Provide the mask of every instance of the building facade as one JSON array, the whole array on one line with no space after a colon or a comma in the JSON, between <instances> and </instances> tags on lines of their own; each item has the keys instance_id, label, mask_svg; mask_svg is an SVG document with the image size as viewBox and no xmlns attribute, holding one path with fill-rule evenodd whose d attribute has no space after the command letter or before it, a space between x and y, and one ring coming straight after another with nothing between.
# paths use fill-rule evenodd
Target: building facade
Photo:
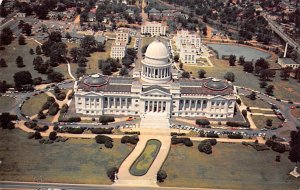
<instances>
[{"instance_id":1,"label":"building facade","mask_svg":"<svg viewBox=\"0 0 300 190\"><path fill-rule=\"evenodd\" d=\"M189 32L188 30L180 30L182 31L177 31L177 35L175 37L175 41L176 47L179 51L181 49L182 45L186 44L190 44L194 45L198 52L200 51L201 43L201 39L197 34L193 32Z\"/></svg>"},{"instance_id":2,"label":"building facade","mask_svg":"<svg viewBox=\"0 0 300 190\"><path fill-rule=\"evenodd\" d=\"M191 79L172 79L171 66L168 58L169 54L167 49L163 43L158 41L154 41L149 45L145 54L145 58L142 62L141 78L117 77L110 77L97 74L83 77L76 82L75 89L75 107L77 113L88 115L128 115L139 116L143 118L152 116L156 114L168 118L175 116L204 117L211 118L233 118L236 101L236 91L230 82L210 78L190 80Z\"/></svg>"},{"instance_id":3,"label":"building facade","mask_svg":"<svg viewBox=\"0 0 300 190\"><path fill-rule=\"evenodd\" d=\"M111 47L111 50L110 57L116 59L123 59L121 58L125 57L127 48L126 43L127 42L121 41L114 41Z\"/></svg>"},{"instance_id":4,"label":"building facade","mask_svg":"<svg viewBox=\"0 0 300 190\"><path fill-rule=\"evenodd\" d=\"M197 47L196 49L195 45L191 44L187 43L189 44L184 44L181 46L180 53L180 60L182 63L191 64L196 64L197 56Z\"/></svg>"},{"instance_id":5,"label":"building facade","mask_svg":"<svg viewBox=\"0 0 300 190\"><path fill-rule=\"evenodd\" d=\"M129 42L129 38L130 34L129 36L129 31L125 29L121 29L123 30L118 30L116 33L116 41L123 42L125 42L127 45Z\"/></svg>"},{"instance_id":6,"label":"building facade","mask_svg":"<svg viewBox=\"0 0 300 190\"><path fill-rule=\"evenodd\" d=\"M144 23L141 27L141 33L144 34L150 34L152 36L165 36L166 34L166 27L167 29L166 25L163 24L158 22L148 22Z\"/></svg>"},{"instance_id":7,"label":"building facade","mask_svg":"<svg viewBox=\"0 0 300 190\"><path fill-rule=\"evenodd\" d=\"M296 62L290 58L278 58L278 61L277 61L279 65L283 68L290 67L294 69L298 68L299 66L300 68L300 64Z\"/></svg>"}]
</instances>

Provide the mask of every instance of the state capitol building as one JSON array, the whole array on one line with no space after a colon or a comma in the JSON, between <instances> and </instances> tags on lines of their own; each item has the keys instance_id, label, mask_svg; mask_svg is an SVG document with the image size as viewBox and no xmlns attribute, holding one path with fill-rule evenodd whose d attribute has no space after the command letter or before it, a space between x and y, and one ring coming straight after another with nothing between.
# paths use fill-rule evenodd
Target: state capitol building
<instances>
[{"instance_id":1,"label":"state capitol building","mask_svg":"<svg viewBox=\"0 0 300 190\"><path fill-rule=\"evenodd\" d=\"M142 67L139 76L134 78L126 77L113 77L96 74L80 78L75 87L75 103L76 113L88 115L130 115L143 117L152 116L156 114L168 118L175 116L204 117L211 118L232 118L234 115L234 110L236 102L236 90L230 82L211 78L199 79L175 79L169 59L169 54L167 48L162 42L155 40L148 47L145 54L145 58L142 61Z\"/></svg>"}]
</instances>

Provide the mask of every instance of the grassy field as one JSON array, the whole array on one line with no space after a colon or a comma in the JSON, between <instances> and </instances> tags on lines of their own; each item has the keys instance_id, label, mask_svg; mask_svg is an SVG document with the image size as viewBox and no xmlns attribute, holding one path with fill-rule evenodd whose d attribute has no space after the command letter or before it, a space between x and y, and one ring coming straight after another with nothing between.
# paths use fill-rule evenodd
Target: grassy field
<instances>
[{"instance_id":1,"label":"grassy field","mask_svg":"<svg viewBox=\"0 0 300 190\"><path fill-rule=\"evenodd\" d=\"M253 115L251 116L254 122L259 129L267 127L266 122L267 119L272 119L272 127L277 127L283 122L281 121L276 117L268 117L260 115Z\"/></svg>"},{"instance_id":2,"label":"grassy field","mask_svg":"<svg viewBox=\"0 0 300 190\"><path fill-rule=\"evenodd\" d=\"M96 144L94 139L69 139L66 143L43 144L39 144L37 140L27 140L27 134L17 129L11 131L9 130L0 130L0 159L2 163L0 166L0 180L34 181L42 179L43 182L79 183L106 184L111 184L111 182L106 175L106 170L114 166L119 167L121 163L133 148L128 145L119 143L119 140L114 142L114 147L111 149L107 149L102 145Z\"/></svg>"},{"instance_id":3,"label":"grassy field","mask_svg":"<svg viewBox=\"0 0 300 190\"><path fill-rule=\"evenodd\" d=\"M160 141L153 139L152 139L148 141L143 151L130 168L130 172L132 175L139 176L145 175L149 169L157 155L160 149L161 143Z\"/></svg>"},{"instance_id":4,"label":"grassy field","mask_svg":"<svg viewBox=\"0 0 300 190\"><path fill-rule=\"evenodd\" d=\"M240 97L242 101L246 106L251 107L267 108L270 108L271 107L267 102L263 101L262 100L257 98L256 100L251 100L251 99L241 95Z\"/></svg>"},{"instance_id":5,"label":"grassy field","mask_svg":"<svg viewBox=\"0 0 300 190\"><path fill-rule=\"evenodd\" d=\"M297 118L300 118L300 108L296 108L296 109L291 110L292 115Z\"/></svg>"},{"instance_id":6,"label":"grassy field","mask_svg":"<svg viewBox=\"0 0 300 190\"><path fill-rule=\"evenodd\" d=\"M199 69L203 69L207 72L206 77L213 77L223 79L226 72L233 72L235 75L235 81L233 84L235 85L248 87L265 93L264 89L259 88L259 78L250 73L243 72L243 67L238 65L231 68L227 60L221 60L214 57L209 58L214 65L214 67L201 67L189 65L184 65L184 69L189 72L192 72L192 76L198 77L197 72ZM300 91L299 84L295 79L290 79L287 81L282 81L280 77L280 73L278 70L275 78L272 78L273 81L267 83L274 85L275 89L274 90L274 94L277 98L295 101L299 101L300 97Z\"/></svg>"},{"instance_id":7,"label":"grassy field","mask_svg":"<svg viewBox=\"0 0 300 190\"><path fill-rule=\"evenodd\" d=\"M26 100L22 107L22 111L25 115L29 116L29 117L38 113L41 109L44 103L47 101L48 95L44 93L43 93L35 96L33 96L28 100Z\"/></svg>"},{"instance_id":8,"label":"grassy field","mask_svg":"<svg viewBox=\"0 0 300 190\"><path fill-rule=\"evenodd\" d=\"M10 45L4 46L5 50L0 51L1 58L4 58L8 67L2 68L0 70L0 80L5 80L10 84L14 84L14 79L13 77L16 72L23 71L30 71L32 78L41 77L44 79L48 78L47 77L46 75L41 74L34 70L33 63L33 59L38 55L34 54L32 56L29 52L31 48L35 50L35 49L38 44L32 40L26 40L27 45L20 45L18 44L18 40L16 38ZM18 68L15 62L18 55L23 57L23 62L26 66L22 68ZM46 61L45 57L43 57L45 62Z\"/></svg>"},{"instance_id":9,"label":"grassy field","mask_svg":"<svg viewBox=\"0 0 300 190\"><path fill-rule=\"evenodd\" d=\"M298 189L300 185L300 180L292 177L288 174L293 168L294 164L289 161L286 154L281 154L281 162L276 162L275 157L279 154L272 151L265 151L259 152L250 147L246 147L241 144L227 144L219 143L213 147L213 153L210 155L205 154L198 151L197 147L199 143L194 143L194 147L176 146L172 146L168 157L162 168L162 169L166 171L168 176L166 181L158 185L165 186L190 187L233 189L262 190L273 189L271 190L294 189Z\"/></svg>"},{"instance_id":10,"label":"grassy field","mask_svg":"<svg viewBox=\"0 0 300 190\"><path fill-rule=\"evenodd\" d=\"M6 112L10 111L10 109L14 106L15 102L15 99L10 97L4 96L0 96L0 113L2 112Z\"/></svg>"}]
</instances>

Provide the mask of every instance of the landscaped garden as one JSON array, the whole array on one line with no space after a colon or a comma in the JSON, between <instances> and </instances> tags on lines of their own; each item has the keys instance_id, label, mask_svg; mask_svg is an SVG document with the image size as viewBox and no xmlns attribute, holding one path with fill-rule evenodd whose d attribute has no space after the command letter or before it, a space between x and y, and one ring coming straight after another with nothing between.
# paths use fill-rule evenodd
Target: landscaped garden
<instances>
[{"instance_id":1,"label":"landscaped garden","mask_svg":"<svg viewBox=\"0 0 300 190\"><path fill-rule=\"evenodd\" d=\"M300 181L288 174L292 170L294 165L287 157L287 153L281 154L281 159L280 163L275 161L277 155L280 154L271 150L263 151L257 151L250 147L247 147L241 144L231 144L219 143L213 147L213 154L208 154L200 153L198 150L198 146L189 147L181 146L172 146L169 154L162 168L167 173L167 177L164 182L159 184L160 186L185 187L219 188L226 189L246 189L250 190L265 189L279 190L286 189L297 189L300 185ZM199 144L199 142L194 142L195 146Z\"/></svg>"},{"instance_id":2,"label":"landscaped garden","mask_svg":"<svg viewBox=\"0 0 300 190\"><path fill-rule=\"evenodd\" d=\"M15 103L15 99L11 97L4 96L0 96L0 112L7 112L13 107Z\"/></svg>"},{"instance_id":3,"label":"landscaped garden","mask_svg":"<svg viewBox=\"0 0 300 190\"><path fill-rule=\"evenodd\" d=\"M152 139L148 141L143 151L139 157L138 157L130 168L130 173L135 176L141 176L146 174L156 157L159 151L161 146L161 142L158 140Z\"/></svg>"},{"instance_id":4,"label":"landscaped garden","mask_svg":"<svg viewBox=\"0 0 300 190\"><path fill-rule=\"evenodd\" d=\"M6 130L0 129L0 158L1 162L0 169L0 180L37 181L63 183L80 183L103 184L112 184L111 180L107 176L107 170L113 167L119 167L123 160L126 158L133 148L127 144L122 144L118 141L114 142L114 146L110 149L96 143L94 139L69 139L68 141L64 142L49 144L40 144L38 140L31 140L27 139L28 134L17 129L11 130Z\"/></svg>"},{"instance_id":5,"label":"landscaped garden","mask_svg":"<svg viewBox=\"0 0 300 190\"><path fill-rule=\"evenodd\" d=\"M251 100L251 99L246 97L242 95L240 97L242 101L246 106L251 107L267 108L271 108L271 106L266 102L260 99L256 98L255 100Z\"/></svg>"}]
</instances>

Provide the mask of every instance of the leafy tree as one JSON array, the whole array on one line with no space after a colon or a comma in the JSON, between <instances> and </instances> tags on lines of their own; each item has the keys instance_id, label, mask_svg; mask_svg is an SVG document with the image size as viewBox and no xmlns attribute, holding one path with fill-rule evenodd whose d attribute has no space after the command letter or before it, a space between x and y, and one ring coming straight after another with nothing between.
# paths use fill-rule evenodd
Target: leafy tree
<instances>
[{"instance_id":1,"label":"leafy tree","mask_svg":"<svg viewBox=\"0 0 300 190\"><path fill-rule=\"evenodd\" d=\"M179 55L176 54L174 57L174 61L177 62L179 61Z\"/></svg>"},{"instance_id":2,"label":"leafy tree","mask_svg":"<svg viewBox=\"0 0 300 190\"><path fill-rule=\"evenodd\" d=\"M260 79L263 80L269 80L270 78L271 77L275 75L274 73L275 72L269 69L264 69L266 70L261 70L260 73Z\"/></svg>"},{"instance_id":3,"label":"leafy tree","mask_svg":"<svg viewBox=\"0 0 300 190\"><path fill-rule=\"evenodd\" d=\"M243 69L245 72L252 73L254 69L252 62L246 62L244 63L243 64Z\"/></svg>"},{"instance_id":4,"label":"leafy tree","mask_svg":"<svg viewBox=\"0 0 300 190\"><path fill-rule=\"evenodd\" d=\"M274 87L273 85L268 85L265 90L266 94L271 95L273 95Z\"/></svg>"},{"instance_id":5,"label":"leafy tree","mask_svg":"<svg viewBox=\"0 0 300 190\"><path fill-rule=\"evenodd\" d=\"M298 162L300 162L300 129L298 125L297 130L298 131L291 131L290 135L291 139L291 141L289 143L291 148L289 153L289 157L287 157L291 160L290 161L295 163L297 168Z\"/></svg>"},{"instance_id":6,"label":"leafy tree","mask_svg":"<svg viewBox=\"0 0 300 190\"><path fill-rule=\"evenodd\" d=\"M16 59L17 68L18 67L25 67L24 63L23 62L23 58L20 56L19 55Z\"/></svg>"},{"instance_id":7,"label":"leafy tree","mask_svg":"<svg viewBox=\"0 0 300 190\"><path fill-rule=\"evenodd\" d=\"M67 39L71 39L72 37L69 33L68 31L65 36Z\"/></svg>"},{"instance_id":8,"label":"leafy tree","mask_svg":"<svg viewBox=\"0 0 300 190\"><path fill-rule=\"evenodd\" d=\"M89 36L85 36L82 40L80 44L80 47L86 50L88 54L87 56L89 56L90 53L94 52L97 48L97 43L94 37L95 36L87 35Z\"/></svg>"},{"instance_id":9,"label":"leafy tree","mask_svg":"<svg viewBox=\"0 0 300 190\"><path fill-rule=\"evenodd\" d=\"M228 72L224 75L224 79L228 80L229 81L234 82L235 80L235 76L233 72Z\"/></svg>"},{"instance_id":10,"label":"leafy tree","mask_svg":"<svg viewBox=\"0 0 300 190\"><path fill-rule=\"evenodd\" d=\"M260 88L264 88L268 85L266 81L262 81L258 84L260 84Z\"/></svg>"},{"instance_id":11,"label":"leafy tree","mask_svg":"<svg viewBox=\"0 0 300 190\"><path fill-rule=\"evenodd\" d=\"M22 35L20 35L18 39L19 46L20 45L25 45L26 44L25 39L26 38Z\"/></svg>"},{"instance_id":12,"label":"leafy tree","mask_svg":"<svg viewBox=\"0 0 300 190\"><path fill-rule=\"evenodd\" d=\"M292 68L290 67L286 67L282 69L280 73L280 78L281 76L283 80L287 80L290 76L291 70L292 72Z\"/></svg>"},{"instance_id":13,"label":"leafy tree","mask_svg":"<svg viewBox=\"0 0 300 190\"><path fill-rule=\"evenodd\" d=\"M32 32L32 26L28 23L24 23L22 26L22 33L24 33L28 36L30 36Z\"/></svg>"},{"instance_id":14,"label":"leafy tree","mask_svg":"<svg viewBox=\"0 0 300 190\"><path fill-rule=\"evenodd\" d=\"M34 68L35 70L39 70L40 67L44 62L41 56L36 56L33 61Z\"/></svg>"},{"instance_id":15,"label":"leafy tree","mask_svg":"<svg viewBox=\"0 0 300 190\"><path fill-rule=\"evenodd\" d=\"M81 77L81 76L85 75L86 71L86 68L82 67L78 67L76 71L77 78Z\"/></svg>"},{"instance_id":16,"label":"leafy tree","mask_svg":"<svg viewBox=\"0 0 300 190\"><path fill-rule=\"evenodd\" d=\"M201 152L203 152L207 154L211 154L212 152L212 147L210 141L204 140L205 141L201 141L198 146L198 150Z\"/></svg>"},{"instance_id":17,"label":"leafy tree","mask_svg":"<svg viewBox=\"0 0 300 190\"><path fill-rule=\"evenodd\" d=\"M18 88L22 86L22 85L31 84L32 84L33 80L32 79L31 73L28 71L20 71L14 74L14 78L15 86Z\"/></svg>"},{"instance_id":18,"label":"leafy tree","mask_svg":"<svg viewBox=\"0 0 300 190\"><path fill-rule=\"evenodd\" d=\"M32 56L34 54L34 50L31 48L30 47L30 51L29 51Z\"/></svg>"},{"instance_id":19,"label":"leafy tree","mask_svg":"<svg viewBox=\"0 0 300 190\"><path fill-rule=\"evenodd\" d=\"M264 70L269 68L269 63L263 58L261 58L257 60L255 64L255 67L258 67L262 69L260 70Z\"/></svg>"},{"instance_id":20,"label":"leafy tree","mask_svg":"<svg viewBox=\"0 0 300 190\"><path fill-rule=\"evenodd\" d=\"M0 67L7 67L6 61L2 58L0 60Z\"/></svg>"},{"instance_id":21,"label":"leafy tree","mask_svg":"<svg viewBox=\"0 0 300 190\"><path fill-rule=\"evenodd\" d=\"M244 56L240 56L239 59L239 63L240 65L244 65L245 61L245 57Z\"/></svg>"},{"instance_id":22,"label":"leafy tree","mask_svg":"<svg viewBox=\"0 0 300 190\"><path fill-rule=\"evenodd\" d=\"M36 49L36 54L38 55L42 54L42 51L40 46L37 46Z\"/></svg>"},{"instance_id":23,"label":"leafy tree","mask_svg":"<svg viewBox=\"0 0 300 190\"><path fill-rule=\"evenodd\" d=\"M183 63L181 61L179 65L180 70L183 70Z\"/></svg>"},{"instance_id":24,"label":"leafy tree","mask_svg":"<svg viewBox=\"0 0 300 190\"><path fill-rule=\"evenodd\" d=\"M39 111L38 115L38 119L45 119L46 117L44 113L42 112L44 111Z\"/></svg>"},{"instance_id":25,"label":"leafy tree","mask_svg":"<svg viewBox=\"0 0 300 190\"><path fill-rule=\"evenodd\" d=\"M54 72L56 71L49 73L47 77L50 81L55 82L60 82L64 80L64 78L63 74L62 74L58 72Z\"/></svg>"},{"instance_id":26,"label":"leafy tree","mask_svg":"<svg viewBox=\"0 0 300 190\"><path fill-rule=\"evenodd\" d=\"M17 120L17 117L12 115L9 114L11 113L7 113L5 112L1 114L0 117L0 128L7 129L13 129L14 127L14 123L12 123L13 120Z\"/></svg>"},{"instance_id":27,"label":"leafy tree","mask_svg":"<svg viewBox=\"0 0 300 190\"><path fill-rule=\"evenodd\" d=\"M122 76L126 76L130 73L128 73L128 69L124 67L120 70L119 74Z\"/></svg>"},{"instance_id":28,"label":"leafy tree","mask_svg":"<svg viewBox=\"0 0 300 190\"><path fill-rule=\"evenodd\" d=\"M53 42L61 42L62 40L61 39L62 37L61 32L57 31L53 31L55 32L51 32L49 36L49 40Z\"/></svg>"},{"instance_id":29,"label":"leafy tree","mask_svg":"<svg viewBox=\"0 0 300 190\"><path fill-rule=\"evenodd\" d=\"M164 182L164 181L167 177L167 173L163 170L159 170L157 174L157 181L160 182Z\"/></svg>"},{"instance_id":30,"label":"leafy tree","mask_svg":"<svg viewBox=\"0 0 300 190\"><path fill-rule=\"evenodd\" d=\"M249 96L250 99L252 100L256 100L256 94L253 90Z\"/></svg>"},{"instance_id":31,"label":"leafy tree","mask_svg":"<svg viewBox=\"0 0 300 190\"><path fill-rule=\"evenodd\" d=\"M0 81L0 93L4 93L8 90L9 86L6 82L5 79L4 81Z\"/></svg>"},{"instance_id":32,"label":"leafy tree","mask_svg":"<svg viewBox=\"0 0 300 190\"><path fill-rule=\"evenodd\" d=\"M201 68L198 72L198 77L201 78L205 78L206 71L202 69Z\"/></svg>"},{"instance_id":33,"label":"leafy tree","mask_svg":"<svg viewBox=\"0 0 300 190\"><path fill-rule=\"evenodd\" d=\"M271 127L272 125L272 119L269 119L269 117L266 121L266 125Z\"/></svg>"},{"instance_id":34,"label":"leafy tree","mask_svg":"<svg viewBox=\"0 0 300 190\"><path fill-rule=\"evenodd\" d=\"M186 71L183 72L181 77L184 78L190 78L190 73Z\"/></svg>"},{"instance_id":35,"label":"leafy tree","mask_svg":"<svg viewBox=\"0 0 300 190\"><path fill-rule=\"evenodd\" d=\"M234 55L230 55L229 60L229 65L231 66L235 66L236 58L236 56Z\"/></svg>"},{"instance_id":36,"label":"leafy tree","mask_svg":"<svg viewBox=\"0 0 300 190\"><path fill-rule=\"evenodd\" d=\"M112 73L111 67L109 63L105 62L106 63L102 63L101 69L103 74L106 75L111 75Z\"/></svg>"},{"instance_id":37,"label":"leafy tree","mask_svg":"<svg viewBox=\"0 0 300 190\"><path fill-rule=\"evenodd\" d=\"M57 137L57 132L56 131L52 131L51 133L50 131L49 138L51 140L55 140Z\"/></svg>"},{"instance_id":38,"label":"leafy tree","mask_svg":"<svg viewBox=\"0 0 300 190\"><path fill-rule=\"evenodd\" d=\"M127 55L127 57L126 55L123 59L122 57L122 63L125 67L129 68L132 64L134 62L133 58Z\"/></svg>"},{"instance_id":39,"label":"leafy tree","mask_svg":"<svg viewBox=\"0 0 300 190\"><path fill-rule=\"evenodd\" d=\"M48 5L43 4L42 5L38 5L35 9L36 10L34 10L36 14L39 19L46 19L48 14L49 10L47 6Z\"/></svg>"},{"instance_id":40,"label":"leafy tree","mask_svg":"<svg viewBox=\"0 0 300 190\"><path fill-rule=\"evenodd\" d=\"M0 36L0 44L5 45L7 45L11 43L13 39L13 34L12 30L8 27L6 27L1 31Z\"/></svg>"},{"instance_id":41,"label":"leafy tree","mask_svg":"<svg viewBox=\"0 0 300 190\"><path fill-rule=\"evenodd\" d=\"M196 122L197 125L202 126L210 125L210 124L209 120L205 119L197 119Z\"/></svg>"}]
</instances>

